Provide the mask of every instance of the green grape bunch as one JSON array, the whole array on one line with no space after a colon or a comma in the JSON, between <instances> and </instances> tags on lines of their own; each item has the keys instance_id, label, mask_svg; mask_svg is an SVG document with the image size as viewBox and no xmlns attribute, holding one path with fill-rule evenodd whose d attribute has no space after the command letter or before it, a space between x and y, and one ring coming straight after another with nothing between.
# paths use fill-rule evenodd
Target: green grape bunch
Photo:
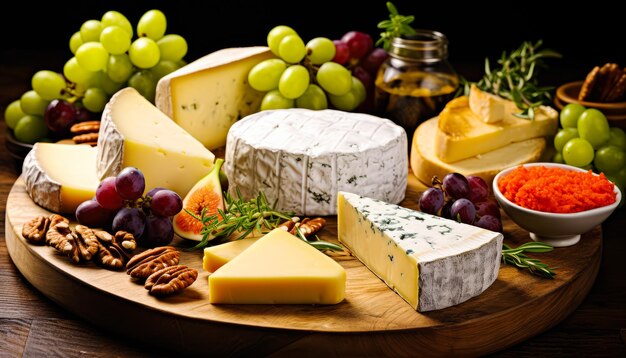
<instances>
[{"instance_id":1,"label":"green grape bunch","mask_svg":"<svg viewBox=\"0 0 626 358\"><path fill-rule=\"evenodd\" d=\"M77 122L97 118L112 95L122 88L130 86L138 90L144 97L153 102L156 90L156 85L159 79L185 65L184 57L187 53L188 47L185 38L177 34L167 34L167 20L165 14L157 9L152 9L142 14L134 29L131 22L122 13L113 10L105 12L100 20L92 19L85 21L69 40L69 49L72 55L65 63L61 71L41 70L32 75L31 89L9 105L5 111L5 121L17 140L28 143L52 139L63 139L69 136L69 128Z\"/></svg>"}]
</instances>

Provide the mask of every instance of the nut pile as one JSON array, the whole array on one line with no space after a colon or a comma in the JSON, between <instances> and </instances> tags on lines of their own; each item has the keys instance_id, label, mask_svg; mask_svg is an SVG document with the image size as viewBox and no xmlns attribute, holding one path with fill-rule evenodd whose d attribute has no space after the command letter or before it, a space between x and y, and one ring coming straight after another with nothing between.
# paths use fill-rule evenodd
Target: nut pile
<instances>
[{"instance_id":1,"label":"nut pile","mask_svg":"<svg viewBox=\"0 0 626 358\"><path fill-rule=\"evenodd\" d=\"M127 274L139 281L144 281L144 286L152 296L167 296L181 291L192 284L197 279L198 271L183 265L178 265L180 257L180 253L172 246L163 246L147 250L133 257L126 265Z\"/></svg>"},{"instance_id":2,"label":"nut pile","mask_svg":"<svg viewBox=\"0 0 626 358\"><path fill-rule=\"evenodd\" d=\"M626 101L626 68L622 69L615 63L607 63L601 67L596 65L588 74L582 86L578 96L578 100L592 102L613 102Z\"/></svg>"}]
</instances>

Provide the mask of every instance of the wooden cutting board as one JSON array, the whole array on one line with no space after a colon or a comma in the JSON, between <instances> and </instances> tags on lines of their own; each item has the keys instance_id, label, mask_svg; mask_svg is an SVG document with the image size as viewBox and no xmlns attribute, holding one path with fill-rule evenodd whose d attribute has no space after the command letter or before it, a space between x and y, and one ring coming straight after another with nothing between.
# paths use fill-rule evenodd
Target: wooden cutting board
<instances>
[{"instance_id":1,"label":"wooden cutting board","mask_svg":"<svg viewBox=\"0 0 626 358\"><path fill-rule=\"evenodd\" d=\"M22 224L38 215L50 215L48 211L34 204L26 193L21 176L11 189L6 207L6 242L12 260L24 276L40 291L63 307L127 340L137 340L175 352L220 355L264 355L289 356L301 353L370 356L475 356L497 351L533 336L558 323L576 308L589 291L598 272L601 259L602 235L600 226L582 236L581 241L573 246L534 255L558 271L555 280L545 279L508 265L502 265L497 280L482 294L456 306L437 311L419 313L414 310L354 257L347 255L333 256L347 271L346 298L340 304L328 306L300 305L213 305L208 302L208 273L202 269L202 251L182 251L180 263L198 269L199 277L194 284L178 295L162 299L150 296L142 285L133 282L125 272L108 271L90 263L75 265L49 247L29 245L21 236ZM530 240L527 232L504 216L505 243L516 246ZM406 198L401 205L416 209L418 195L425 187L410 173ZM328 217L326 227L319 235L323 240L336 241L336 217ZM174 245L183 248L190 244L175 238Z\"/></svg>"}]
</instances>

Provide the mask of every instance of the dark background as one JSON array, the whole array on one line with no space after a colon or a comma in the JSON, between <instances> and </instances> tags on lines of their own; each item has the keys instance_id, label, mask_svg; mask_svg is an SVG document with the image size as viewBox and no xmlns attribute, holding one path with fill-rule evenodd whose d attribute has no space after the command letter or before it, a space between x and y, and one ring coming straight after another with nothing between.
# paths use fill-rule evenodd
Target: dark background
<instances>
[{"instance_id":1,"label":"dark background","mask_svg":"<svg viewBox=\"0 0 626 358\"><path fill-rule=\"evenodd\" d=\"M265 44L267 32L275 25L284 24L293 27L305 41L318 36L338 38L350 29L368 32L376 41L379 31L375 24L389 16L384 0L355 1L328 0L308 1L243 1L233 0L211 1L86 1L52 1L36 4L26 1L19 1L12 4L18 10L5 12L0 27L2 38L0 66L26 64L42 69L61 70L64 62L71 57L68 44L70 36L88 19L99 19L106 10L116 10L125 14L134 26L145 11L154 8L162 10L168 18L167 33L176 33L186 37L190 51L185 58L188 62L219 48ZM581 79L593 66L612 61L626 67L626 15L616 7L617 2L597 1L582 2L584 6L578 7L569 2L537 1L516 1L482 2L473 0L464 2L453 1L395 0L400 14L415 15L414 27L441 31L449 37L450 61L459 73L472 80L481 75L484 58L496 59L504 50L510 51L526 40L535 41L543 38L546 47L563 53L563 59L549 61L550 71L544 71L545 85L553 85L553 78L560 81Z\"/></svg>"}]
</instances>

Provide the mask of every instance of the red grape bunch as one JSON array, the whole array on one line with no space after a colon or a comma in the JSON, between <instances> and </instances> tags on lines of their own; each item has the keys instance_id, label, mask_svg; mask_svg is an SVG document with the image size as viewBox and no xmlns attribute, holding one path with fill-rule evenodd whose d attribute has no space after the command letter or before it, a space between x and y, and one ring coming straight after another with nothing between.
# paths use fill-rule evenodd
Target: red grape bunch
<instances>
[{"instance_id":1,"label":"red grape bunch","mask_svg":"<svg viewBox=\"0 0 626 358\"><path fill-rule=\"evenodd\" d=\"M138 169L133 167L125 167L117 176L113 176L103 179L97 188L95 198L84 202L78 206L75 214L78 222L84 226L109 228L113 233L122 230L133 234L139 245L146 247L155 247L169 244L172 240L174 233L172 223L172 217L183 209L182 198L174 191L159 187L152 189L143 195L145 188L145 179L142 172Z\"/></svg>"},{"instance_id":2,"label":"red grape bunch","mask_svg":"<svg viewBox=\"0 0 626 358\"><path fill-rule=\"evenodd\" d=\"M472 225L493 231L502 232L501 214L497 202L489 194L489 186L481 177L473 175L465 176L459 173L449 173L440 181L436 176L433 180L433 186L425 190L419 198L420 211L433 215L438 215L445 218Z\"/></svg>"}]
</instances>

